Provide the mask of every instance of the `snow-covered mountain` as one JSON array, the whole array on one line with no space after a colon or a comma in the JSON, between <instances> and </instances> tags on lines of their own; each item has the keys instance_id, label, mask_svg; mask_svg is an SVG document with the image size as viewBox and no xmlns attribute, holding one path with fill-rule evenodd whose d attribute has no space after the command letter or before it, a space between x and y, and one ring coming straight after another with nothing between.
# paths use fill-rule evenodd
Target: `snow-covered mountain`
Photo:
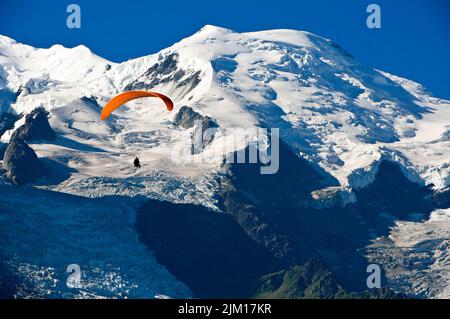
<instances>
[{"instance_id":1,"label":"snow-covered mountain","mask_svg":"<svg viewBox=\"0 0 450 319\"><path fill-rule=\"evenodd\" d=\"M47 160L49 175L26 187L31 198L66 194L68 203L84 198L133 198L141 204L145 198L178 203L203 205L213 212L224 211L224 177L235 168L222 165L223 145L228 144L229 128L279 128L281 141L296 157L287 164L281 159L280 168L310 167L314 182L304 190L311 198L301 198L299 206L320 210L356 204L377 181L382 163L394 162L409 182L435 193L444 193L450 185L450 101L433 97L419 84L363 65L334 42L310 33L291 30L277 30L243 33L208 25L193 35L158 53L117 64L99 57L82 45L71 49L56 45L46 49L36 49L0 35L0 116L5 120L29 113L40 105L50 112L49 121L57 136L56 141L31 143L32 147L39 157ZM69 225L80 223L85 227L89 220L76 220L89 213L96 222L104 216L104 210L97 206L92 209L71 208L71 214L60 220L57 213L40 204L34 215L22 207L24 190L0 195L0 228L11 246L0 251L16 271L40 267L55 268L54 261L60 267L69 262L43 255L33 256L26 251L30 248L5 230L16 224L10 220L23 212L34 227L41 227L41 211L55 230L60 226L77 238L75 229ZM190 155L188 159L174 151L189 145L194 128L176 126L173 119L183 105L213 120L218 126L213 140L198 154ZM105 122L100 121L100 108L114 95L130 89L150 89L169 95L176 105L171 114L156 100L141 100L128 103ZM147 253L143 253L140 267L151 267L162 274L154 283L165 289L149 293L188 297L190 292ZM131 248L134 239L127 233L127 238L115 266L112 252L100 260L131 282L141 270L119 270L128 251L137 260L139 247ZM1 140L7 144L13 133L26 119L22 117L4 129ZM250 185L244 196L258 208L258 192ZM44 251L53 248L44 241L55 241L56 232L46 238L38 238ZM86 245L85 254L91 254L96 242L74 242L80 249ZM245 136L235 141L242 150L252 141L253 136ZM125 236L130 224L125 222L124 231L114 226L114 234L97 236ZM256 233L251 238L264 244L274 255L277 250ZM130 164L137 153L144 167L137 172ZM395 230L394 246L402 244L403 227ZM409 286L405 288L403 277L399 290L411 293L420 293ZM432 290L428 297L443 296L446 292ZM448 274L448 263L439 267L439 272ZM365 240L374 240L383 234L375 232ZM387 211L384 206L380 211L395 216L398 211ZM339 261L334 261L330 267L340 269ZM427 230L430 224L424 216L423 225ZM129 296L149 296L139 291ZM365 220L369 233L374 226ZM432 220L433 229L439 228L439 223ZM214 159L200 162L199 156ZM62 243L56 249L69 249ZM5 187L14 188L4 179ZM240 191L238 181L232 186ZM432 256L427 262L435 265ZM134 209L139 206L130 200ZM271 216L269 211L260 216ZM397 288L394 277L391 284ZM150 288L153 282L145 282Z\"/></svg>"}]
</instances>

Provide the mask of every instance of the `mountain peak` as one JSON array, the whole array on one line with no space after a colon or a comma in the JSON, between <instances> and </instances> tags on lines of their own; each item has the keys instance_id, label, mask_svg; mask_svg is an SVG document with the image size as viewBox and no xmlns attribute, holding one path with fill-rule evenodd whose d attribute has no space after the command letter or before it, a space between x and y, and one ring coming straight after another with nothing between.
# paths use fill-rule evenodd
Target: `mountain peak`
<instances>
[{"instance_id":1,"label":"mountain peak","mask_svg":"<svg viewBox=\"0 0 450 319\"><path fill-rule=\"evenodd\" d=\"M17 42L13 39L5 35L1 35L0 33L0 42L3 42L5 44L12 44Z\"/></svg>"},{"instance_id":2,"label":"mountain peak","mask_svg":"<svg viewBox=\"0 0 450 319\"><path fill-rule=\"evenodd\" d=\"M181 40L180 43L186 44L197 43L203 43L209 41L213 39L223 39L228 38L229 34L234 34L236 33L232 30L212 25L206 25L200 29L195 33L188 37Z\"/></svg>"},{"instance_id":3,"label":"mountain peak","mask_svg":"<svg viewBox=\"0 0 450 319\"><path fill-rule=\"evenodd\" d=\"M207 24L198 31L200 32L218 32L225 33L234 32L230 29L229 29L213 25Z\"/></svg>"},{"instance_id":4,"label":"mountain peak","mask_svg":"<svg viewBox=\"0 0 450 319\"><path fill-rule=\"evenodd\" d=\"M311 40L314 38L321 38L308 32L289 29L275 29L273 30L262 31L243 33L248 37L265 41L284 43L292 46L299 47L314 47L318 46Z\"/></svg>"}]
</instances>

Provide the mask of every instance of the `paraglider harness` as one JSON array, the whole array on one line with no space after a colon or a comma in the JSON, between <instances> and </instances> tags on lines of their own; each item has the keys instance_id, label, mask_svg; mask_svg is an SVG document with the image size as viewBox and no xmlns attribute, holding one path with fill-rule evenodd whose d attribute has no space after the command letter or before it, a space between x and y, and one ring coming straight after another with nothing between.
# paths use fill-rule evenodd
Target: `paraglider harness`
<instances>
[{"instance_id":1,"label":"paraglider harness","mask_svg":"<svg viewBox=\"0 0 450 319\"><path fill-rule=\"evenodd\" d=\"M140 161L138 156L137 155L134 161L134 166L139 169L141 168L141 166Z\"/></svg>"}]
</instances>

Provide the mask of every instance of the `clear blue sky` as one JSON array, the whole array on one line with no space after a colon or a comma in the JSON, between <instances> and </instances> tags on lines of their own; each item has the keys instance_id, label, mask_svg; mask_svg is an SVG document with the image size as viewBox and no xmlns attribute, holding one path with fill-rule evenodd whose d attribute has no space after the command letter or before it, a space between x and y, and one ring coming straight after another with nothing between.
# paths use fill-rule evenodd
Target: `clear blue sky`
<instances>
[{"instance_id":1,"label":"clear blue sky","mask_svg":"<svg viewBox=\"0 0 450 319\"><path fill-rule=\"evenodd\" d=\"M232 29L240 32L279 28L306 30L334 40L365 64L420 82L437 96L450 99L450 0L291 0L253 1L247 0L203 1L187 0L181 1L129 0L125 1L83 0L60 1L40 0L0 0L0 33L37 47L48 47L56 43L71 47L80 44L84 44L103 57L117 62L156 52L193 33L207 23ZM366 27L366 6L371 3L380 4L382 9L382 29L372 31ZM66 6L71 3L80 4L82 11L82 29L72 31L66 27Z\"/></svg>"}]
</instances>

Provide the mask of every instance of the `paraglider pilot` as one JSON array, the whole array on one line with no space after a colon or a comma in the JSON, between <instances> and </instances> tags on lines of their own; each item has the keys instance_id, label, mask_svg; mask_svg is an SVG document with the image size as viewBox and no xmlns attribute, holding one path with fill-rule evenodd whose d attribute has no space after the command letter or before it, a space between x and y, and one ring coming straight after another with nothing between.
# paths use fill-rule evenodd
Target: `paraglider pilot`
<instances>
[{"instance_id":1,"label":"paraglider pilot","mask_svg":"<svg viewBox=\"0 0 450 319\"><path fill-rule=\"evenodd\" d=\"M139 169L141 168L140 161L138 157L136 157L134 161L134 166Z\"/></svg>"}]
</instances>

